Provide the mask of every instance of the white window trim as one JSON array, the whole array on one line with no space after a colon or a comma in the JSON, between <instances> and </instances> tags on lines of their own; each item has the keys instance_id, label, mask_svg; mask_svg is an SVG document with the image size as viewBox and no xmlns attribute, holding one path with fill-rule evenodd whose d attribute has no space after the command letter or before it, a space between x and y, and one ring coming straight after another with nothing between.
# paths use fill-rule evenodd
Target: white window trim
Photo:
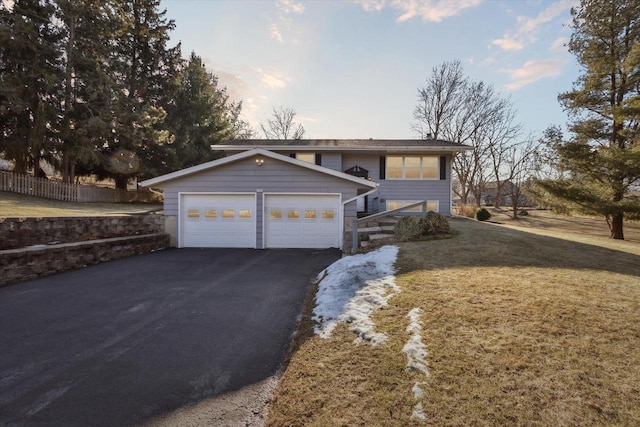
<instances>
[{"instance_id":1,"label":"white window trim","mask_svg":"<svg viewBox=\"0 0 640 427\"><path fill-rule=\"evenodd\" d=\"M401 156L394 155L385 157L385 179L390 180L408 180L412 181L429 180L440 180L440 163L439 156L431 155L413 155ZM406 178L405 163L405 159L408 157L416 157L420 158L420 178ZM422 177L423 171L423 158L433 158L437 159L437 168L436 177L431 178L427 177L428 178ZM389 168L388 161L390 157L398 158L397 157L402 158L402 178L389 177L388 172Z\"/></svg>"}]
</instances>

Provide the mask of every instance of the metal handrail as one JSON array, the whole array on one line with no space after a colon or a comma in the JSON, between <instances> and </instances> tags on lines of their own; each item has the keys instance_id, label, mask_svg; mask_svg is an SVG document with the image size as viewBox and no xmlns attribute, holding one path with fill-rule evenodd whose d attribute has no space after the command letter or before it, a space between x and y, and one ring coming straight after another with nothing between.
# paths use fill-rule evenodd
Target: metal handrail
<instances>
[{"instance_id":1,"label":"metal handrail","mask_svg":"<svg viewBox=\"0 0 640 427\"><path fill-rule=\"evenodd\" d=\"M422 206L423 208L421 214L422 216L426 216L427 212L427 201L425 200L413 204L390 210L389 210L361 218L356 218L352 223L352 246L351 250L352 254L357 253L358 247L358 228L359 224L377 219L387 217L392 215L415 207Z\"/></svg>"}]
</instances>

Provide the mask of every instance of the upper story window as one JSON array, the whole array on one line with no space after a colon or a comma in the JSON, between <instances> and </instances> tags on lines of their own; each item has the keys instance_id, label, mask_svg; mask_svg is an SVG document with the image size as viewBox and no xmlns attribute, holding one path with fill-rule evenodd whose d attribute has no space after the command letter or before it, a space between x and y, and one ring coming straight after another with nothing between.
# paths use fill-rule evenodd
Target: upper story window
<instances>
[{"instance_id":1,"label":"upper story window","mask_svg":"<svg viewBox=\"0 0 640 427\"><path fill-rule=\"evenodd\" d=\"M309 153L305 152L303 153L296 153L295 158L298 160L312 164L316 164L316 157L315 153Z\"/></svg>"},{"instance_id":2,"label":"upper story window","mask_svg":"<svg viewBox=\"0 0 640 427\"><path fill-rule=\"evenodd\" d=\"M386 179L439 179L440 175L439 166L440 164L438 156L386 156Z\"/></svg>"}]
</instances>

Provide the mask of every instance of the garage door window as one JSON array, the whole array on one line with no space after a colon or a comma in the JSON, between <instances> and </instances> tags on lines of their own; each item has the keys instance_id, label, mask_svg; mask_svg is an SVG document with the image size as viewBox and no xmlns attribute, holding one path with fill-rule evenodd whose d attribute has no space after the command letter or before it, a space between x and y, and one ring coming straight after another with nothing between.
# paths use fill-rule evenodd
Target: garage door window
<instances>
[{"instance_id":1,"label":"garage door window","mask_svg":"<svg viewBox=\"0 0 640 427\"><path fill-rule=\"evenodd\" d=\"M208 209L206 210L205 211L205 217L208 218L217 218L217 210L213 209Z\"/></svg>"},{"instance_id":2,"label":"garage door window","mask_svg":"<svg viewBox=\"0 0 640 427\"><path fill-rule=\"evenodd\" d=\"M322 213L322 218L325 219L334 219L334 215L335 215L333 210L323 210Z\"/></svg>"},{"instance_id":3,"label":"garage door window","mask_svg":"<svg viewBox=\"0 0 640 427\"><path fill-rule=\"evenodd\" d=\"M315 219L316 217L316 211L314 210L305 210L305 219Z\"/></svg>"},{"instance_id":4,"label":"garage door window","mask_svg":"<svg viewBox=\"0 0 640 427\"><path fill-rule=\"evenodd\" d=\"M199 218L200 216L200 211L197 209L192 209L188 210L188 217L191 218Z\"/></svg>"},{"instance_id":5,"label":"garage door window","mask_svg":"<svg viewBox=\"0 0 640 427\"><path fill-rule=\"evenodd\" d=\"M288 210L287 217L289 219L299 219L299 211L297 210Z\"/></svg>"},{"instance_id":6,"label":"garage door window","mask_svg":"<svg viewBox=\"0 0 640 427\"><path fill-rule=\"evenodd\" d=\"M251 210L240 210L239 213L239 218L244 219L251 219Z\"/></svg>"},{"instance_id":7,"label":"garage door window","mask_svg":"<svg viewBox=\"0 0 640 427\"><path fill-rule=\"evenodd\" d=\"M282 219L282 211L280 210L271 210L270 213L270 219Z\"/></svg>"},{"instance_id":8,"label":"garage door window","mask_svg":"<svg viewBox=\"0 0 640 427\"><path fill-rule=\"evenodd\" d=\"M222 217L226 219L234 218L234 210L227 209L223 209L225 210L222 210Z\"/></svg>"}]
</instances>

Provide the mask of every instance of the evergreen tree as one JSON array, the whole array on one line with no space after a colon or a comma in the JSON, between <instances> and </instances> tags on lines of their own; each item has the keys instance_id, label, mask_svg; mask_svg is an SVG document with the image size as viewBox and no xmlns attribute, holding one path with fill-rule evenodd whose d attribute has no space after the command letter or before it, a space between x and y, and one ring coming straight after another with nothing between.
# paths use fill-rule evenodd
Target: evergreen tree
<instances>
[{"instance_id":1,"label":"evergreen tree","mask_svg":"<svg viewBox=\"0 0 640 427\"><path fill-rule=\"evenodd\" d=\"M16 0L11 8L5 6L0 8L0 124L2 131L0 135L0 150L6 158L14 161L14 170L18 173L24 173L32 167L35 175L39 175L40 159L50 153L56 137L55 132L57 116L56 94L60 89L60 54L58 49L60 38L60 29L53 23L54 5L48 0Z\"/></svg>"},{"instance_id":2,"label":"evergreen tree","mask_svg":"<svg viewBox=\"0 0 640 427\"><path fill-rule=\"evenodd\" d=\"M559 99L571 117L570 129L572 136L568 141L556 137L548 143L559 159L559 166L566 173L566 177L555 180L542 180L537 182L538 189L547 194L546 203L553 207L603 216L607 219L612 239L623 239L623 219L640 218L640 200L628 196L630 188L640 183L640 143L639 139L640 107L640 0L582 0L579 6L572 10L573 20L573 32L568 48L576 57L583 71L572 90L560 95Z\"/></svg>"},{"instance_id":3,"label":"evergreen tree","mask_svg":"<svg viewBox=\"0 0 640 427\"><path fill-rule=\"evenodd\" d=\"M105 144L103 165L107 175L115 179L117 188L125 188L129 179L134 176L151 177L165 170L170 162L169 147L173 139L165 124L166 112L162 106L168 93L173 93L172 86L180 59L180 45L171 48L167 46L170 32L175 27L174 21L165 19L166 11L159 11L160 0L119 0L114 3L114 12L122 24L117 34L110 65L113 71L115 93L113 103L114 120L113 139Z\"/></svg>"},{"instance_id":4,"label":"evergreen tree","mask_svg":"<svg viewBox=\"0 0 640 427\"><path fill-rule=\"evenodd\" d=\"M113 118L112 103L114 78L109 67L112 61L110 57L116 36L116 31L120 24L109 3L102 0L57 0L57 17L63 30L63 37L61 48L64 54L63 79L64 90L60 97L61 118L59 127L61 140L59 150L61 157L57 165L63 176L64 182L73 182L77 168L88 173L95 165L100 163L99 148L110 142L112 138L111 126Z\"/></svg>"},{"instance_id":5,"label":"evergreen tree","mask_svg":"<svg viewBox=\"0 0 640 427\"><path fill-rule=\"evenodd\" d=\"M227 141L235 137L236 129L236 124L241 105L230 102L225 88L218 88L218 78L212 73L207 71L200 57L192 52L189 59L182 68L177 79L177 92L174 100L168 108L169 116L167 121L175 137L173 170L191 166L221 157L221 153L211 149L212 145Z\"/></svg>"}]
</instances>

